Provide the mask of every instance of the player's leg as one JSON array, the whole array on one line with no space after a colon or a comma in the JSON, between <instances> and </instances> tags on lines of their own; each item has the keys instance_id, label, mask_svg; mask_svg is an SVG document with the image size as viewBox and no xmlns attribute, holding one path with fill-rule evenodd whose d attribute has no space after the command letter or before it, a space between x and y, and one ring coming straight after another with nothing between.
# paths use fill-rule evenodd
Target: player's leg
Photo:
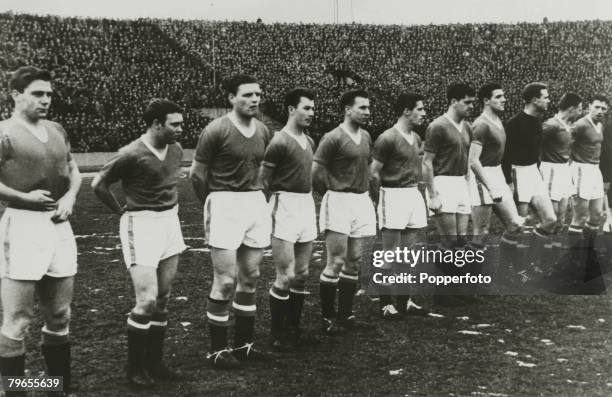
<instances>
[{"instance_id":1,"label":"player's leg","mask_svg":"<svg viewBox=\"0 0 612 397\"><path fill-rule=\"evenodd\" d=\"M236 292L232 305L234 310L235 318L235 326L233 354L239 361L250 360L262 360L268 357L260 351L252 348L256 310L256 298L255 294L257 281L260 274L259 267L263 257L263 249L250 247L242 244L237 251L237 264L238 268Z\"/></svg>"},{"instance_id":2,"label":"player's leg","mask_svg":"<svg viewBox=\"0 0 612 397\"><path fill-rule=\"evenodd\" d=\"M492 209L492 205L481 205L477 206L472 206L472 218L473 234L472 245L479 247L483 247L485 244L485 239L489 232L489 228Z\"/></svg>"},{"instance_id":3,"label":"player's leg","mask_svg":"<svg viewBox=\"0 0 612 397\"><path fill-rule=\"evenodd\" d=\"M604 198L599 198L595 199L589 200L588 213L587 223L588 227L596 231L597 231L602 222L604 218Z\"/></svg>"},{"instance_id":4,"label":"player's leg","mask_svg":"<svg viewBox=\"0 0 612 397\"><path fill-rule=\"evenodd\" d=\"M393 320L399 319L400 316L397 308L393 305L391 296L394 289L392 285L380 285L379 288L381 290L379 303L381 314L384 319ZM381 230L382 238L382 247L383 251L391 251L393 252L400 247L402 234L402 230L385 228ZM383 269L389 272L391 272L397 267L395 261L389 262L384 262Z\"/></svg>"},{"instance_id":5,"label":"player's leg","mask_svg":"<svg viewBox=\"0 0 612 397\"><path fill-rule=\"evenodd\" d=\"M289 340L296 346L302 346L318 344L319 340L310 335L304 333L300 325L305 299L309 294L305 286L309 271L309 265L312 252L312 242L296 242L295 247L295 277L291 280L286 324Z\"/></svg>"},{"instance_id":6,"label":"player's leg","mask_svg":"<svg viewBox=\"0 0 612 397\"><path fill-rule=\"evenodd\" d=\"M25 346L24 339L26 331L32 320L34 307L35 281L14 280L4 277L0 280L0 297L2 305L2 326L0 330L0 373L4 376L24 376L25 362ZM7 392L7 396L20 396L26 394L15 391L13 394Z\"/></svg>"},{"instance_id":7,"label":"player's leg","mask_svg":"<svg viewBox=\"0 0 612 397\"><path fill-rule=\"evenodd\" d=\"M348 237L346 249L346 258L339 273L338 290L338 322L343 326L352 328L355 324L355 317L353 313L353 304L354 298L357 288L359 277L359 265L362 254L362 246L360 237Z\"/></svg>"},{"instance_id":8,"label":"player's leg","mask_svg":"<svg viewBox=\"0 0 612 397\"><path fill-rule=\"evenodd\" d=\"M343 233L327 230L325 233L327 257L326 265L320 276L320 295L322 314L322 322L323 332L330 335L334 335L343 332L336 326L335 322L337 315L335 306L336 296L336 292L339 282L339 274L345 263L347 255L348 235Z\"/></svg>"},{"instance_id":9,"label":"player's leg","mask_svg":"<svg viewBox=\"0 0 612 397\"><path fill-rule=\"evenodd\" d=\"M569 235L574 239L580 237L582 234L588 218L589 216L589 200L576 196L572 199L573 207L572 220L569 229Z\"/></svg>"},{"instance_id":10,"label":"player's leg","mask_svg":"<svg viewBox=\"0 0 612 397\"><path fill-rule=\"evenodd\" d=\"M149 330L151 325L151 318L155 310L158 287L157 272L156 267L136 264L132 264L129 269L135 293L136 302L129 315L127 321L128 349L128 358L127 373L128 379L133 386L146 388L153 386L153 381L146 369L147 365L147 358L146 354Z\"/></svg>"},{"instance_id":11,"label":"player's leg","mask_svg":"<svg viewBox=\"0 0 612 397\"><path fill-rule=\"evenodd\" d=\"M269 297L271 320L271 346L274 350L281 351L290 351L291 347L285 338L284 330L288 315L290 294L290 283L294 279L295 275L294 271L295 267L294 243L272 236L272 250L276 272L276 278L269 292Z\"/></svg>"},{"instance_id":12,"label":"player's leg","mask_svg":"<svg viewBox=\"0 0 612 397\"><path fill-rule=\"evenodd\" d=\"M71 347L69 333L69 328L74 277L66 277L58 278L46 276L38 282L37 289L39 297L39 306L43 315L44 323L42 330L42 352L47 368L48 376L62 376L64 392L69 392L71 388Z\"/></svg>"},{"instance_id":13,"label":"player's leg","mask_svg":"<svg viewBox=\"0 0 612 397\"><path fill-rule=\"evenodd\" d=\"M421 316L429 314L429 310L415 303L409 295L398 291L396 298L396 307L399 312L403 314ZM401 233L401 241L400 246L402 249L406 248L409 250L415 250L419 234L423 230L420 228L406 228ZM424 223L411 223L415 226L419 226ZM404 266L408 266L405 263ZM415 265L419 267L419 264Z\"/></svg>"},{"instance_id":14,"label":"player's leg","mask_svg":"<svg viewBox=\"0 0 612 397\"><path fill-rule=\"evenodd\" d=\"M69 222L63 222L51 225L58 243L55 247L54 254L45 276L38 282L38 292L40 300L40 306L44 319L44 324L42 332L42 352L46 363L48 375L62 376L64 391L67 394L71 392L71 347L69 335L70 310L73 294L73 282L77 269L77 253L76 242Z\"/></svg>"},{"instance_id":15,"label":"player's leg","mask_svg":"<svg viewBox=\"0 0 612 397\"><path fill-rule=\"evenodd\" d=\"M531 203L539 219L539 223L537 229L542 230L549 235L553 233L557 225L557 219L553 205L551 200L548 196L544 195L536 195L531 198Z\"/></svg>"},{"instance_id":16,"label":"player's leg","mask_svg":"<svg viewBox=\"0 0 612 397\"><path fill-rule=\"evenodd\" d=\"M158 285L155 309L151 317L150 329L148 335L147 358L147 365L150 375L157 379L168 380L180 380L182 377L180 373L172 370L166 366L163 357L163 349L168 321L168 302L170 297L172 284L176 276L179 262L179 254L161 260L157 269L157 279Z\"/></svg>"},{"instance_id":17,"label":"player's leg","mask_svg":"<svg viewBox=\"0 0 612 397\"><path fill-rule=\"evenodd\" d=\"M440 239L441 245L443 249L449 249L455 246L457 241L457 218L456 213L440 213L434 217L438 230L440 234Z\"/></svg>"},{"instance_id":18,"label":"player's leg","mask_svg":"<svg viewBox=\"0 0 612 397\"><path fill-rule=\"evenodd\" d=\"M588 250L584 281L589 283L589 286L585 293L597 293L601 291L603 286L599 283L601 281L602 271L598 257L598 251L594 249L597 247L596 240L599 228L602 223L604 212L604 197L589 200L587 221L584 230L584 237Z\"/></svg>"},{"instance_id":19,"label":"player's leg","mask_svg":"<svg viewBox=\"0 0 612 397\"><path fill-rule=\"evenodd\" d=\"M229 347L228 338L230 299L234 296L237 264L237 250L211 247L211 260L213 267L213 281L207 304L207 320L209 328L210 344L210 353L206 356L213 367L222 369L239 367L239 363L231 353Z\"/></svg>"}]
</instances>

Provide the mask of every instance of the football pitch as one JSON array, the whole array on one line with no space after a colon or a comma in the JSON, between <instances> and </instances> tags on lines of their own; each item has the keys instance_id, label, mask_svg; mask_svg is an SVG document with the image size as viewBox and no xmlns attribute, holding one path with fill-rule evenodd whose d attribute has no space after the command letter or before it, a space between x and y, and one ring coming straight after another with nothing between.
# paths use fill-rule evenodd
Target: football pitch
<instances>
[{"instance_id":1,"label":"football pitch","mask_svg":"<svg viewBox=\"0 0 612 397\"><path fill-rule=\"evenodd\" d=\"M430 306L439 317L410 317L400 322L381 322L377 304L364 296L355 297L356 316L370 326L341 337L325 337L317 348L276 356L270 363L252 364L231 372L213 370L207 365L208 335L205 325L205 300L211 285L212 272L209 253L203 242L202 211L187 179L180 179L180 218L186 243L192 248L182 256L169 307L170 315L166 348L168 363L186 373L187 379L179 383L159 383L154 391L136 392L128 388L124 370L127 352L126 317L133 304L133 291L121 254L118 232L119 218L104 207L94 196L89 185L92 179L86 177L71 220L79 250L79 272L76 277L71 330L73 345L73 372L82 396L311 396L326 395L464 396L612 396L612 321L610 296L477 297L475 304L459 307L432 307L432 297L419 297L418 302ZM325 260L324 244L320 235L314 247L308 286L311 295L307 298L304 313L304 327L320 335L320 312L317 280ZM267 294L274 272L270 252L266 251L257 293L256 345L267 349L269 319ZM39 349L41 323L39 317L27 337L28 353L26 366L32 376L42 373L44 365Z\"/></svg>"}]
</instances>

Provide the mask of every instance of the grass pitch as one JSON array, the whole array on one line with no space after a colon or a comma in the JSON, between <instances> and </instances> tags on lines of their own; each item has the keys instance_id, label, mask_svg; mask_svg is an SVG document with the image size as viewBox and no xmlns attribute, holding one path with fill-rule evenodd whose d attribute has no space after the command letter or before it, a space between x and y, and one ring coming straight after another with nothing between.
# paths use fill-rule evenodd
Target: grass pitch
<instances>
[{"instance_id":1,"label":"grass pitch","mask_svg":"<svg viewBox=\"0 0 612 397\"><path fill-rule=\"evenodd\" d=\"M205 299L210 288L212 273L209 254L203 242L202 211L186 178L180 182L180 216L186 243L194 249L183 255L169 306L170 318L166 348L169 364L184 371L189 378L181 383L160 383L154 392L133 392L127 386L125 375L126 349L125 320L133 304L133 291L120 251L117 216L110 213L93 195L86 178L72 220L79 249L79 272L76 278L71 329L73 340L73 368L83 396L202 396L233 395L256 396L381 395L406 396L612 396L612 321L610 300L607 296L480 297L475 304L457 308L432 308L445 317L413 318L400 322L390 323L379 321L377 304L358 296L355 303L357 316L371 326L342 338L324 338L318 349L282 355L270 363L246 366L234 372L216 372L207 366L208 335L205 325ZM274 273L271 255L267 252L262 265L257 299L256 344L267 347L269 318L267 293ZM325 251L320 236L315 245L308 287L313 294L306 300L304 326L319 333L318 275L325 261ZM41 323L38 319L29 335L27 367L32 375L43 373L44 364L38 349ZM431 297L421 297L418 302L431 306Z\"/></svg>"}]
</instances>

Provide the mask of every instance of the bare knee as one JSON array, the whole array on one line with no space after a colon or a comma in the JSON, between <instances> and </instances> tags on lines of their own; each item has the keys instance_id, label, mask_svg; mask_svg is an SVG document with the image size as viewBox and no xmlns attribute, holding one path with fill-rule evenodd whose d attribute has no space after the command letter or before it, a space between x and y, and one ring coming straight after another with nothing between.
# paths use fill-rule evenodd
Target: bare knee
<instances>
[{"instance_id":1,"label":"bare knee","mask_svg":"<svg viewBox=\"0 0 612 397\"><path fill-rule=\"evenodd\" d=\"M69 305L67 305L59 308L56 308L47 314L45 319L45 323L48 329L52 331L63 330L67 328L69 324L71 316L71 309Z\"/></svg>"},{"instance_id":2,"label":"bare knee","mask_svg":"<svg viewBox=\"0 0 612 397\"><path fill-rule=\"evenodd\" d=\"M336 254L329 257L328 264L327 268L333 272L333 274L338 274L346 262L346 258L347 259L345 254Z\"/></svg>"},{"instance_id":3,"label":"bare knee","mask_svg":"<svg viewBox=\"0 0 612 397\"><path fill-rule=\"evenodd\" d=\"M346 262L347 262L354 266L361 260L361 253L360 251L358 252L352 252L348 253L346 260Z\"/></svg>"},{"instance_id":4,"label":"bare knee","mask_svg":"<svg viewBox=\"0 0 612 397\"><path fill-rule=\"evenodd\" d=\"M133 310L134 314L146 315L150 315L154 313L156 309L157 297L156 291L150 290L146 290L137 292L136 300L136 304Z\"/></svg>"},{"instance_id":5,"label":"bare knee","mask_svg":"<svg viewBox=\"0 0 612 397\"><path fill-rule=\"evenodd\" d=\"M226 300L230 298L233 294L235 289L235 278L227 275L220 276L216 275L214 279L211 295L214 299L215 298Z\"/></svg>"},{"instance_id":6,"label":"bare knee","mask_svg":"<svg viewBox=\"0 0 612 397\"><path fill-rule=\"evenodd\" d=\"M155 310L158 312L165 312L167 309L167 307L170 295L170 291L167 292L158 294L156 301L156 305Z\"/></svg>"},{"instance_id":7,"label":"bare knee","mask_svg":"<svg viewBox=\"0 0 612 397\"><path fill-rule=\"evenodd\" d=\"M293 270L288 268L286 272L278 273L277 274L275 282L275 285L280 288L285 290L289 288L291 283L295 278L295 274Z\"/></svg>"},{"instance_id":8,"label":"bare knee","mask_svg":"<svg viewBox=\"0 0 612 397\"><path fill-rule=\"evenodd\" d=\"M246 271L241 271L239 275L239 281L242 287L243 287L247 290L254 290L256 287L256 283L260 276L259 268L253 268Z\"/></svg>"},{"instance_id":9,"label":"bare knee","mask_svg":"<svg viewBox=\"0 0 612 397\"><path fill-rule=\"evenodd\" d=\"M309 275L309 271L308 267L303 267L305 268L296 269L295 271L295 275L293 279L293 281L305 281Z\"/></svg>"},{"instance_id":10,"label":"bare knee","mask_svg":"<svg viewBox=\"0 0 612 397\"><path fill-rule=\"evenodd\" d=\"M33 314L31 310L22 310L12 313L7 319L5 316L5 322L2 326L2 332L7 336L14 339L22 339L27 331L32 321Z\"/></svg>"}]
</instances>

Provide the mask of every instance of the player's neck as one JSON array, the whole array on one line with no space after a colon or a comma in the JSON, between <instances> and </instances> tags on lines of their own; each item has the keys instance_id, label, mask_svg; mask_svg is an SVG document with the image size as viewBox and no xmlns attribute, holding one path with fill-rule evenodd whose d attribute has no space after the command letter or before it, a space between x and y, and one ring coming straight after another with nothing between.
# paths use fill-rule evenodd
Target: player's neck
<instances>
[{"instance_id":1,"label":"player's neck","mask_svg":"<svg viewBox=\"0 0 612 397\"><path fill-rule=\"evenodd\" d=\"M40 125L40 118L34 119L28 117L25 111L19 111L17 110L13 113L12 118L15 118L14 119L31 126L36 127Z\"/></svg>"},{"instance_id":2,"label":"player's neck","mask_svg":"<svg viewBox=\"0 0 612 397\"><path fill-rule=\"evenodd\" d=\"M560 120L567 124L570 122L569 113L570 112L559 111L556 115L555 117Z\"/></svg>"},{"instance_id":3,"label":"player's neck","mask_svg":"<svg viewBox=\"0 0 612 397\"><path fill-rule=\"evenodd\" d=\"M492 109L488 106L483 109L483 114L490 119L494 121L499 121L500 119L499 115Z\"/></svg>"},{"instance_id":4,"label":"player's neck","mask_svg":"<svg viewBox=\"0 0 612 397\"><path fill-rule=\"evenodd\" d=\"M348 119L345 119L341 126L348 132L353 133L351 134L356 134L358 133L360 129L360 125Z\"/></svg>"},{"instance_id":5,"label":"player's neck","mask_svg":"<svg viewBox=\"0 0 612 397\"><path fill-rule=\"evenodd\" d=\"M148 129L145 134L142 135L143 139L145 139L148 144L156 149L160 149L160 150L164 149L167 145L164 141L157 136L156 136L155 132L150 129Z\"/></svg>"},{"instance_id":6,"label":"player's neck","mask_svg":"<svg viewBox=\"0 0 612 397\"><path fill-rule=\"evenodd\" d=\"M533 117L539 117L541 113L535 106L531 104L527 104L524 108L523 112Z\"/></svg>"},{"instance_id":7,"label":"player's neck","mask_svg":"<svg viewBox=\"0 0 612 397\"><path fill-rule=\"evenodd\" d=\"M459 116L455 110L452 107L448 109L448 110L446 113L446 117L447 117L451 120L457 124L461 124L461 123L463 120L463 118Z\"/></svg>"},{"instance_id":8,"label":"player's neck","mask_svg":"<svg viewBox=\"0 0 612 397\"><path fill-rule=\"evenodd\" d=\"M230 116L236 123L245 127L249 127L251 126L253 121L253 117L252 116L248 116L242 115L233 109L230 113Z\"/></svg>"},{"instance_id":9,"label":"player's neck","mask_svg":"<svg viewBox=\"0 0 612 397\"><path fill-rule=\"evenodd\" d=\"M297 136L301 136L304 132L304 130L300 128L297 124L290 119L287 123L283 129L288 132Z\"/></svg>"},{"instance_id":10,"label":"player's neck","mask_svg":"<svg viewBox=\"0 0 612 397\"><path fill-rule=\"evenodd\" d=\"M413 123L412 123L408 120L402 117L397 121L396 126L396 128L401 132L405 134L410 134L412 131L414 127Z\"/></svg>"}]
</instances>

